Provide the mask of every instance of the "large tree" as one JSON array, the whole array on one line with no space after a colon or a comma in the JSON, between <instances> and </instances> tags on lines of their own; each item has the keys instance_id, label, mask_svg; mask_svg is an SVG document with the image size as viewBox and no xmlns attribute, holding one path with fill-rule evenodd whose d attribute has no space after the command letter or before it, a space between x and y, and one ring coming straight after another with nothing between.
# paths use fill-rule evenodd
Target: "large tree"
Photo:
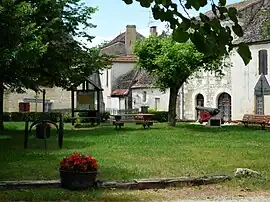
<instances>
[{"instance_id":1,"label":"large tree","mask_svg":"<svg viewBox=\"0 0 270 202\"><path fill-rule=\"evenodd\" d=\"M205 0L136 0L143 7L149 8L151 7L154 18L163 22L168 22L173 30L174 34L173 36L175 40L182 43L191 40L194 44L197 50L210 57L214 53L222 56L227 54L235 47L246 65L248 64L251 59L251 53L247 44L242 43L238 44L233 44L233 35L232 31L239 37L243 37L243 31L238 22L238 12L236 8L232 7L226 7L226 0L218 0L217 2ZM210 2L212 13L211 17L210 17L200 12L198 17L193 17L188 13L192 9L199 11L201 7L205 7ZM220 23L225 19L229 20L232 25L232 29L226 24ZM121 0L128 4L132 4L134 0Z\"/></svg>"},{"instance_id":2,"label":"large tree","mask_svg":"<svg viewBox=\"0 0 270 202\"><path fill-rule=\"evenodd\" d=\"M201 69L208 71L212 71L222 73L222 65L223 57L218 55L218 54L205 57L205 55L196 50L195 46L189 41L184 43L179 43L173 40L172 36L163 37L151 36L148 38L146 38L137 42L135 46L135 53L137 57L138 62L138 66L144 69L148 72L155 78L156 84L163 92L167 89L170 89L169 105L168 122L170 126L175 126L176 120L176 109L177 95L181 86L182 86L193 73Z\"/></svg>"},{"instance_id":3,"label":"large tree","mask_svg":"<svg viewBox=\"0 0 270 202\"><path fill-rule=\"evenodd\" d=\"M94 38L87 33L89 28L96 27L89 22L91 16L97 9L85 6L78 0L1 0L0 5L0 76L0 130L3 129L3 105L4 87L13 90L37 89L41 86L56 86L68 88L75 82L77 82L88 76L97 70L108 65L110 60L105 56L100 56L97 49L90 49L74 38L85 38L89 41Z\"/></svg>"}]
</instances>

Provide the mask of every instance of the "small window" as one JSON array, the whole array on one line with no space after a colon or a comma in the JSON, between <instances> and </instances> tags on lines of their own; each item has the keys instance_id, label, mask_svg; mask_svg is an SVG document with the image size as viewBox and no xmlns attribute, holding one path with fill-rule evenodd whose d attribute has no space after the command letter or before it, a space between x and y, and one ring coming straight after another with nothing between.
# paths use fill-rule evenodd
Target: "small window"
<instances>
[{"instance_id":1,"label":"small window","mask_svg":"<svg viewBox=\"0 0 270 202\"><path fill-rule=\"evenodd\" d=\"M145 90L143 93L143 100L142 98L143 102L146 102L146 96L147 94Z\"/></svg>"},{"instance_id":2,"label":"small window","mask_svg":"<svg viewBox=\"0 0 270 202\"><path fill-rule=\"evenodd\" d=\"M259 72L260 76L262 74L267 75L268 73L268 57L267 50L260 50L259 53Z\"/></svg>"},{"instance_id":3,"label":"small window","mask_svg":"<svg viewBox=\"0 0 270 202\"><path fill-rule=\"evenodd\" d=\"M19 112L29 112L30 110L30 103L20 102L19 105Z\"/></svg>"},{"instance_id":4,"label":"small window","mask_svg":"<svg viewBox=\"0 0 270 202\"><path fill-rule=\"evenodd\" d=\"M109 79L109 70L107 68L106 73L106 87L108 87Z\"/></svg>"},{"instance_id":5,"label":"small window","mask_svg":"<svg viewBox=\"0 0 270 202\"><path fill-rule=\"evenodd\" d=\"M160 98L155 98L155 110L159 110L160 106Z\"/></svg>"},{"instance_id":6,"label":"small window","mask_svg":"<svg viewBox=\"0 0 270 202\"><path fill-rule=\"evenodd\" d=\"M45 112L51 112L52 108L52 102L46 102L45 105Z\"/></svg>"}]
</instances>

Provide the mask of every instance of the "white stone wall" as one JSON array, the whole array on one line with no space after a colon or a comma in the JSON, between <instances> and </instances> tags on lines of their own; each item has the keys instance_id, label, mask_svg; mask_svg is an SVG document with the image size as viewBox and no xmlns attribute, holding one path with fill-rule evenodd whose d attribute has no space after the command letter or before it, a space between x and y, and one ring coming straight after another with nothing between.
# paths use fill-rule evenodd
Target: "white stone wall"
<instances>
[{"instance_id":1,"label":"white stone wall","mask_svg":"<svg viewBox=\"0 0 270 202\"><path fill-rule=\"evenodd\" d=\"M216 77L215 75L210 72L202 71L199 72L192 76L184 86L184 117L185 119L194 120L196 119L196 109L195 111L196 103L196 96L201 93L204 97L204 106L207 107L217 107L218 105L218 99L219 95L223 93L227 93L231 95L232 88L231 73L231 69L232 68L228 67L223 70L225 75L221 78Z\"/></svg>"},{"instance_id":2,"label":"white stone wall","mask_svg":"<svg viewBox=\"0 0 270 202\"><path fill-rule=\"evenodd\" d=\"M149 106L149 108L154 109L155 109L155 98L160 98L160 102L159 106L157 110L160 111L166 111L168 110L169 96L169 91L168 89L165 93L161 92L158 88L132 88L132 94L133 104L133 108L139 108L142 106ZM146 102L143 102L143 94L144 90L146 93Z\"/></svg>"},{"instance_id":3,"label":"white stone wall","mask_svg":"<svg viewBox=\"0 0 270 202\"><path fill-rule=\"evenodd\" d=\"M119 109L119 102L114 101L113 102L111 97L110 99L112 88L112 87L119 76L125 74L135 68L136 64L136 63L133 62L129 63L124 62L126 63L113 63L111 68L110 69L101 71L100 77L101 81L101 85L104 90L103 91L103 97L105 105L105 109L111 108L112 109ZM108 75L108 86L106 85L107 83L107 73Z\"/></svg>"},{"instance_id":4,"label":"white stone wall","mask_svg":"<svg viewBox=\"0 0 270 202\"><path fill-rule=\"evenodd\" d=\"M254 88L258 81L260 76L259 74L259 70L258 51L264 49L268 50L268 75L265 76L270 84L270 70L269 66L270 62L270 43L262 44L250 45L250 49L252 54L252 59L246 67L240 57L236 52L231 58L233 63L232 72L232 103L233 107L232 109L233 119L242 119L244 113L250 113L252 114L255 113L255 103ZM265 110L265 114L270 114L270 101L268 97L269 96L265 96L265 105L264 103Z\"/></svg>"}]
</instances>

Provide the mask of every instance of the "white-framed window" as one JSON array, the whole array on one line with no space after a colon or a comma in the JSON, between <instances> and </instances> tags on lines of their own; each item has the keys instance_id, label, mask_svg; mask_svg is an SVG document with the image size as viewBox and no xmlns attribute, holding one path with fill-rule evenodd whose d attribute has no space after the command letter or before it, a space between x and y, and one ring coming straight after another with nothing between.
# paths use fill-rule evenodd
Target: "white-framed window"
<instances>
[{"instance_id":1,"label":"white-framed window","mask_svg":"<svg viewBox=\"0 0 270 202\"><path fill-rule=\"evenodd\" d=\"M160 106L160 98L155 98L155 110L159 110Z\"/></svg>"},{"instance_id":2,"label":"white-framed window","mask_svg":"<svg viewBox=\"0 0 270 202\"><path fill-rule=\"evenodd\" d=\"M147 92L145 91L143 91L143 96L142 101L145 102L146 102L147 98Z\"/></svg>"}]
</instances>

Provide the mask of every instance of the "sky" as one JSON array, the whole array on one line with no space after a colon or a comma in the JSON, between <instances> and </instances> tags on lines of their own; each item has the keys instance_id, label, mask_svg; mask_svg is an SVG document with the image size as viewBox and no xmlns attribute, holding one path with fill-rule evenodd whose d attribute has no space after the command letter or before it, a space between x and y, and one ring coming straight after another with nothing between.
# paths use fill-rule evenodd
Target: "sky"
<instances>
[{"instance_id":1,"label":"sky","mask_svg":"<svg viewBox=\"0 0 270 202\"><path fill-rule=\"evenodd\" d=\"M97 27L89 30L89 34L96 37L92 42L93 43L88 43L89 47L92 47L102 43L104 41L111 40L121 33L125 31L126 25L136 25L137 32L138 32L145 36L149 36L149 26L156 26L159 33L165 29L165 24L160 21L155 21L152 16L151 9L141 7L137 1L130 5L125 4L122 0L82 0L89 6L94 7L98 7L98 11L92 15L92 18L90 22L97 26ZM189 11L190 15L196 16L199 12L203 13L211 9L210 5L208 5L198 11ZM238 2L242 0L227 0L227 5ZM177 2L178 0L173 1Z\"/></svg>"}]
</instances>

